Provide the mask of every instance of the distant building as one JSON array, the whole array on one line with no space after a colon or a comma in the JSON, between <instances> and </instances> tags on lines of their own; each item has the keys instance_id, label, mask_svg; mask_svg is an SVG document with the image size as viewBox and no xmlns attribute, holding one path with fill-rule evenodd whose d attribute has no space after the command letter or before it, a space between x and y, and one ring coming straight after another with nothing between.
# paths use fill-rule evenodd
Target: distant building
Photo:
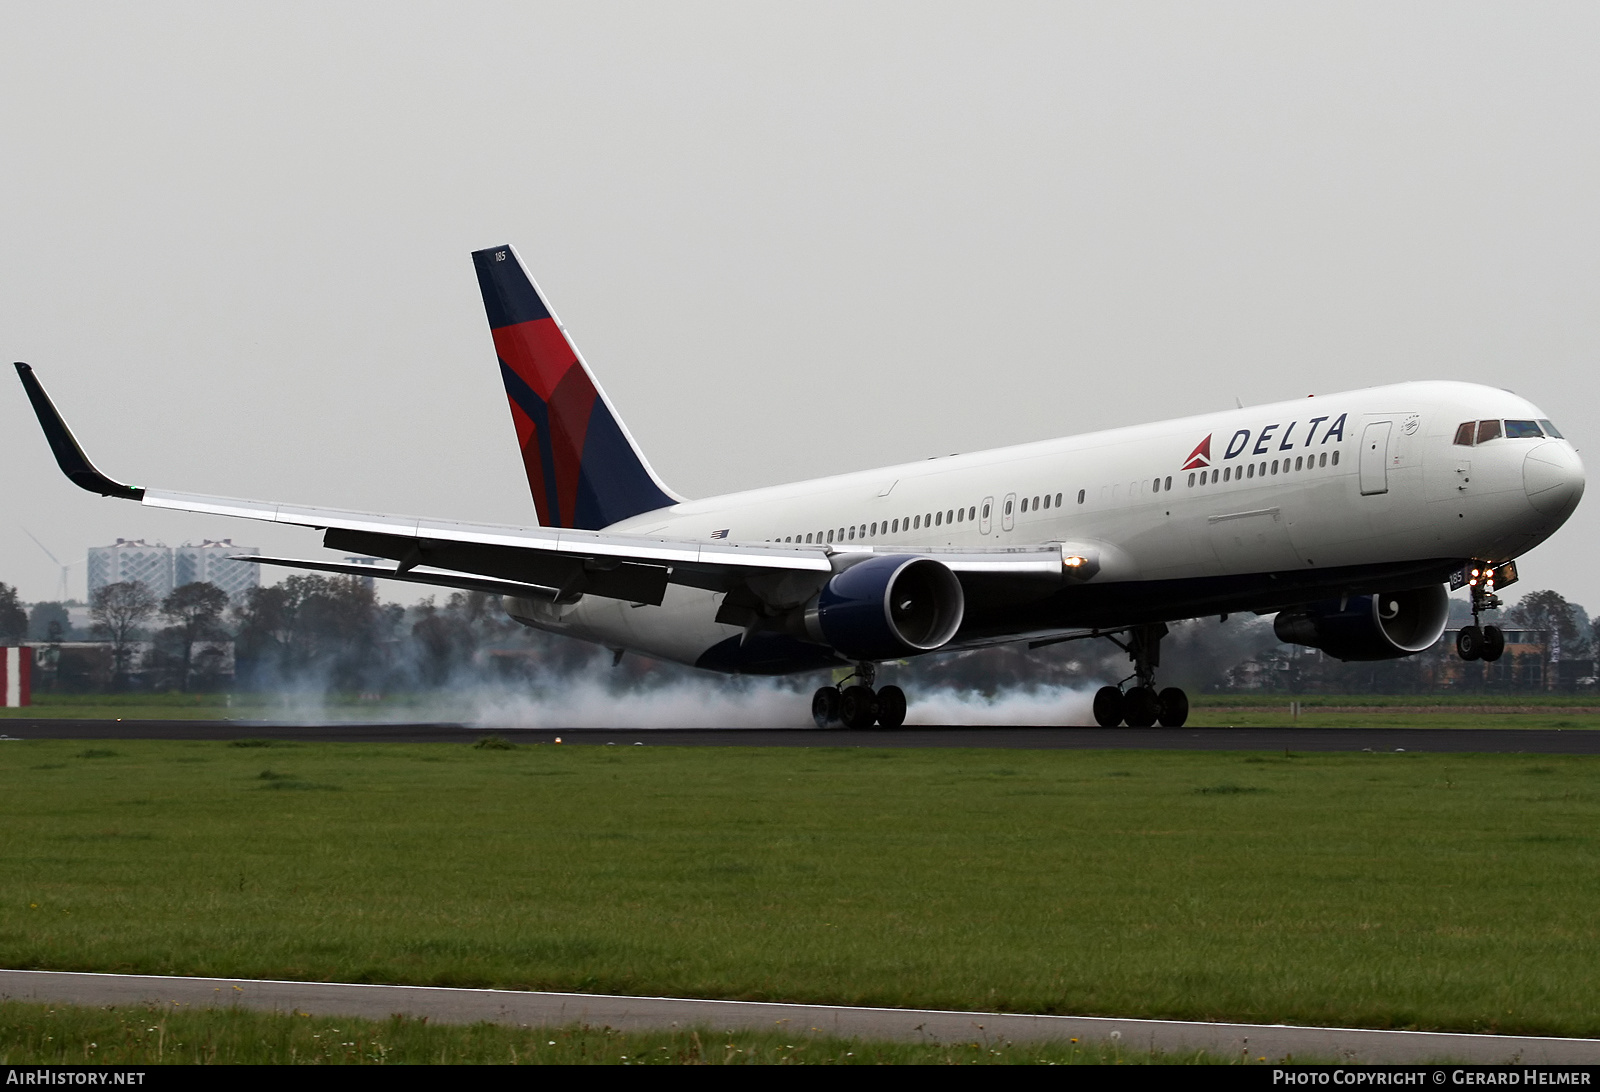
<instances>
[{"instance_id":1,"label":"distant building","mask_svg":"<svg viewBox=\"0 0 1600 1092\"><path fill-rule=\"evenodd\" d=\"M342 560L348 564L368 566L377 566L384 563L384 559L363 555L346 557ZM374 577L364 576L357 578L366 590L375 591L376 581Z\"/></svg>"},{"instance_id":2,"label":"distant building","mask_svg":"<svg viewBox=\"0 0 1600 1092\"><path fill-rule=\"evenodd\" d=\"M1554 689L1559 679L1559 643L1548 630L1522 629L1503 629L1505 648L1499 660L1493 662L1461 661L1455 650L1459 628L1448 629L1431 653L1440 665L1436 676L1442 684L1453 685L1476 681L1511 689L1528 690Z\"/></svg>"},{"instance_id":3,"label":"distant building","mask_svg":"<svg viewBox=\"0 0 1600 1092\"><path fill-rule=\"evenodd\" d=\"M178 587L192 582L210 582L223 589L234 600L260 585L260 567L254 563L229 561L230 555L259 555L259 547L236 547L230 539L202 541L199 545L187 543L175 548L138 540L118 539L114 546L89 548L87 562L88 590L91 597L99 588L115 583L139 580L160 600Z\"/></svg>"},{"instance_id":4,"label":"distant building","mask_svg":"<svg viewBox=\"0 0 1600 1092\"><path fill-rule=\"evenodd\" d=\"M89 548L87 555L87 573L88 591L91 598L100 588L116 583L140 581L159 599L171 593L174 587L173 556L171 548L163 544L149 544L142 540L127 540L119 538L113 546Z\"/></svg>"},{"instance_id":5,"label":"distant building","mask_svg":"<svg viewBox=\"0 0 1600 1092\"><path fill-rule=\"evenodd\" d=\"M231 556L260 554L258 547L236 547L230 539L218 540L204 540L199 545L185 544L176 548L173 553L174 586L178 587L195 582L209 582L226 591L231 600L237 600L250 590L260 586L260 566L253 563L227 560Z\"/></svg>"}]
</instances>

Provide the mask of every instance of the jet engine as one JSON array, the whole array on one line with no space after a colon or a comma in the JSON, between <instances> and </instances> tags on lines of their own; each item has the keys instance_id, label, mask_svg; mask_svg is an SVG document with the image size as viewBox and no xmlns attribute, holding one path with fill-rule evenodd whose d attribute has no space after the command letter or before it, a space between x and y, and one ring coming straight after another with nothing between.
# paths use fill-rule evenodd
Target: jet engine
<instances>
[{"instance_id":1,"label":"jet engine","mask_svg":"<svg viewBox=\"0 0 1600 1092\"><path fill-rule=\"evenodd\" d=\"M964 617L964 595L959 581L948 567L932 559L882 556L858 563L833 576L805 609L804 624L808 636L853 660L870 661L893 659L937 649L953 638Z\"/></svg>"},{"instance_id":2,"label":"jet engine","mask_svg":"<svg viewBox=\"0 0 1600 1092\"><path fill-rule=\"evenodd\" d=\"M1448 594L1441 584L1406 591L1356 596L1316 603L1277 614L1273 630L1281 642L1318 648L1342 661L1362 661L1400 658L1430 648L1444 632L1449 616Z\"/></svg>"}]
</instances>

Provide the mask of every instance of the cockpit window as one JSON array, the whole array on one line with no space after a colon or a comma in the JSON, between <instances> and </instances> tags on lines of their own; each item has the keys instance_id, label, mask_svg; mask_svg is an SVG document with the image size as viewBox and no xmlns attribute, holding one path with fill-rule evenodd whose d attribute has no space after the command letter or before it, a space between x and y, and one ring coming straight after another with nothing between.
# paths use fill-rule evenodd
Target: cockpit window
<instances>
[{"instance_id":1,"label":"cockpit window","mask_svg":"<svg viewBox=\"0 0 1600 1092\"><path fill-rule=\"evenodd\" d=\"M1474 436L1477 422L1469 421L1460 425L1455 435L1454 444L1461 446L1472 446L1474 442Z\"/></svg>"},{"instance_id":2,"label":"cockpit window","mask_svg":"<svg viewBox=\"0 0 1600 1092\"><path fill-rule=\"evenodd\" d=\"M1501 425L1499 420L1483 420L1478 423L1477 443L1483 443L1501 436Z\"/></svg>"},{"instance_id":3,"label":"cockpit window","mask_svg":"<svg viewBox=\"0 0 1600 1092\"><path fill-rule=\"evenodd\" d=\"M1539 423L1545 435L1551 437L1559 439L1564 439L1562 435L1549 420L1541 419Z\"/></svg>"},{"instance_id":4,"label":"cockpit window","mask_svg":"<svg viewBox=\"0 0 1600 1092\"><path fill-rule=\"evenodd\" d=\"M1530 420L1505 420L1505 433L1508 438L1539 438L1543 435L1535 422Z\"/></svg>"}]
</instances>

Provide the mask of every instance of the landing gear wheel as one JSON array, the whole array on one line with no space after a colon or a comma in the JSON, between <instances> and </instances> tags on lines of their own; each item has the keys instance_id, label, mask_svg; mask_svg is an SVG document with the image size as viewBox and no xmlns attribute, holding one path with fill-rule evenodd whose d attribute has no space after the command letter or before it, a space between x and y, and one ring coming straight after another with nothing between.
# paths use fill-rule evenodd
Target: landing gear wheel
<instances>
[{"instance_id":1,"label":"landing gear wheel","mask_svg":"<svg viewBox=\"0 0 1600 1092\"><path fill-rule=\"evenodd\" d=\"M1104 686L1097 691L1093 700L1093 715L1097 724L1105 728L1115 728L1122 722L1124 707L1123 693L1116 686Z\"/></svg>"},{"instance_id":2,"label":"landing gear wheel","mask_svg":"<svg viewBox=\"0 0 1600 1092\"><path fill-rule=\"evenodd\" d=\"M1482 642L1481 659L1490 662L1497 661L1504 653L1506 642L1503 631L1497 626L1489 625L1482 628Z\"/></svg>"},{"instance_id":3,"label":"landing gear wheel","mask_svg":"<svg viewBox=\"0 0 1600 1092\"><path fill-rule=\"evenodd\" d=\"M813 697L812 704L812 716L817 728L827 728L839 721L840 703L840 694L837 688L828 686L817 689Z\"/></svg>"},{"instance_id":4,"label":"landing gear wheel","mask_svg":"<svg viewBox=\"0 0 1600 1092\"><path fill-rule=\"evenodd\" d=\"M1156 721L1159 711L1159 701L1155 692L1152 688L1140 686L1132 688L1124 695L1124 717L1129 727L1140 728L1151 727Z\"/></svg>"},{"instance_id":5,"label":"landing gear wheel","mask_svg":"<svg viewBox=\"0 0 1600 1092\"><path fill-rule=\"evenodd\" d=\"M1485 632L1473 624L1462 628L1458 633L1456 644L1458 655L1464 662L1482 658L1485 645Z\"/></svg>"},{"instance_id":6,"label":"landing gear wheel","mask_svg":"<svg viewBox=\"0 0 1600 1092\"><path fill-rule=\"evenodd\" d=\"M903 690L897 686L890 685L882 688L877 692L878 715L877 719L880 726L891 729L900 727L904 722L907 710L907 699Z\"/></svg>"},{"instance_id":7,"label":"landing gear wheel","mask_svg":"<svg viewBox=\"0 0 1600 1092\"><path fill-rule=\"evenodd\" d=\"M1185 691L1174 686L1161 690L1158 696L1158 721L1163 727L1180 728L1184 726L1189 712L1189 702Z\"/></svg>"},{"instance_id":8,"label":"landing gear wheel","mask_svg":"<svg viewBox=\"0 0 1600 1092\"><path fill-rule=\"evenodd\" d=\"M840 697L839 710L839 717L846 728L857 730L870 728L878 717L878 699L870 688L862 685L854 685L845 689Z\"/></svg>"}]
</instances>

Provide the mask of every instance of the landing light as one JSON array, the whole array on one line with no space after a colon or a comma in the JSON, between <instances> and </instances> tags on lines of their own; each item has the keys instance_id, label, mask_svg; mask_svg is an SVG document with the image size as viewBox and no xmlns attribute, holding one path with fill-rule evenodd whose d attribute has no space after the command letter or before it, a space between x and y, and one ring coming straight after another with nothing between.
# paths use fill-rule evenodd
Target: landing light
<instances>
[{"instance_id":1,"label":"landing light","mask_svg":"<svg viewBox=\"0 0 1600 1092\"><path fill-rule=\"evenodd\" d=\"M1450 582L1451 591L1463 587L1477 588L1481 585L1491 593L1495 587L1506 587L1519 580L1515 561L1507 561L1492 565L1480 562L1477 566L1459 569L1451 575Z\"/></svg>"},{"instance_id":2,"label":"landing light","mask_svg":"<svg viewBox=\"0 0 1600 1092\"><path fill-rule=\"evenodd\" d=\"M1062 545L1061 570L1063 578L1078 582L1090 580L1096 576L1100 570L1100 563L1091 555L1066 552L1071 547Z\"/></svg>"}]
</instances>

